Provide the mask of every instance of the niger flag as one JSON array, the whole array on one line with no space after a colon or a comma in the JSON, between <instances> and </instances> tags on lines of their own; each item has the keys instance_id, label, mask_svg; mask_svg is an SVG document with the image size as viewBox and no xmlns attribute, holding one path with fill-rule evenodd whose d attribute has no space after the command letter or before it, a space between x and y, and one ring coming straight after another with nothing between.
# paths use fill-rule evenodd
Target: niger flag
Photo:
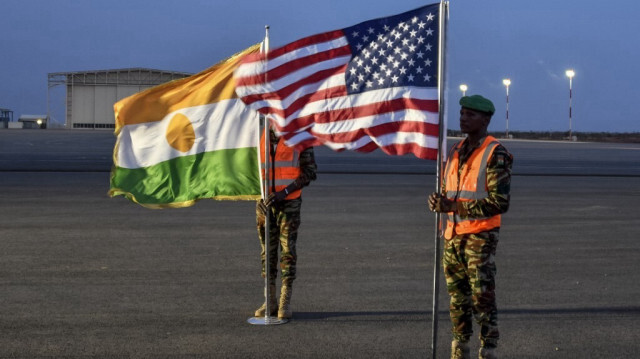
<instances>
[{"instance_id":1,"label":"niger flag","mask_svg":"<svg viewBox=\"0 0 640 359\"><path fill-rule=\"evenodd\" d=\"M254 45L198 74L151 88L121 100L114 105L117 141L114 150L114 164L111 175L109 196L123 195L135 202L150 208L170 208L191 206L201 198L227 199L256 199L261 196L258 157L259 129L258 114L248 109L236 95L233 73L244 56L259 51L259 45Z\"/></svg>"}]
</instances>

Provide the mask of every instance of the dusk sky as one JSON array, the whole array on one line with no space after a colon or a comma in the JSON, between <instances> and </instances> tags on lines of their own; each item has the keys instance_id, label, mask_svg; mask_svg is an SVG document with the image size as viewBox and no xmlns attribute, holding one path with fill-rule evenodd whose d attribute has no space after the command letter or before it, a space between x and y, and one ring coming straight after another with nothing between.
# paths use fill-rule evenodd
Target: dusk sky
<instances>
[{"instance_id":1,"label":"dusk sky","mask_svg":"<svg viewBox=\"0 0 640 359\"><path fill-rule=\"evenodd\" d=\"M397 14L431 3L431 1L329 0L318 2L286 0L257 1L173 0L0 0L0 107L14 110L14 121L22 114L45 114L47 110L47 73L143 67L171 71L198 72L263 39L265 25L269 25L272 48L309 35L350 26L366 20ZM489 130L500 131L505 129L505 89L501 79L510 77L509 127L510 131L567 131L569 127L569 81L565 74L566 69L574 68L572 131L577 132L640 132L636 101L640 96L640 67L636 64L640 55L640 20L640 1L549 0L529 1L505 0L451 0L448 37L447 84L448 129L458 129L459 86L462 82L469 86L468 94L480 94L493 100L497 110ZM59 106L62 100L55 98L52 107Z\"/></svg>"}]
</instances>

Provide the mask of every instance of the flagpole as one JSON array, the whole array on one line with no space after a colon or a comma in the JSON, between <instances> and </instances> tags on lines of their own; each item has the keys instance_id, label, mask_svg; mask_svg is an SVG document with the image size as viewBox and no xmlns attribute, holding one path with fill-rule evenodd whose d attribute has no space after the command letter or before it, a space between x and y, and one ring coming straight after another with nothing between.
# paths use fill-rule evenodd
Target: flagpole
<instances>
[{"instance_id":1,"label":"flagpole","mask_svg":"<svg viewBox=\"0 0 640 359\"><path fill-rule=\"evenodd\" d=\"M443 144L446 134L444 133L445 125L445 104L446 44L446 37L448 14L448 1L441 0L439 10L439 66L438 71L439 111L439 128L438 151L436 167L436 191L439 195L442 191L442 180ZM440 235L442 224L442 215L436 212L434 236L434 260L432 312L432 341L431 345L432 353L432 358L436 359L437 347L438 321L439 276L440 258L441 254L440 241Z\"/></svg>"},{"instance_id":2,"label":"flagpole","mask_svg":"<svg viewBox=\"0 0 640 359\"><path fill-rule=\"evenodd\" d=\"M270 300L271 295L270 291L269 280L270 273L269 256L270 228L270 222L271 206L268 206L265 215L264 237L265 259L265 279L264 283L265 287L265 317L253 317L248 319L248 323L256 325L274 325L287 323L288 319L281 319L277 317L272 317L269 309L271 305ZM265 201L269 194L270 180L270 146L269 120L266 116L262 116L265 142L264 149L264 157L265 168L263 196L262 200ZM264 61L267 65L269 46L269 25L265 26L265 37L262 49L265 55ZM264 75L266 80L268 70L265 65Z\"/></svg>"}]
</instances>

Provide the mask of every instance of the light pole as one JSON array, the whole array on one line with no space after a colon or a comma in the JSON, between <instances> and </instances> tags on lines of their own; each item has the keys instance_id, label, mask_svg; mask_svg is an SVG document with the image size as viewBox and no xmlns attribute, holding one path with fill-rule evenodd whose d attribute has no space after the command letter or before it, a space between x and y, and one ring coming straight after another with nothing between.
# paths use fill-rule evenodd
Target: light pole
<instances>
[{"instance_id":1,"label":"light pole","mask_svg":"<svg viewBox=\"0 0 640 359\"><path fill-rule=\"evenodd\" d=\"M503 84L505 85L506 89L506 130L505 137L509 139L509 87L511 83L511 80L507 78L508 79L503 79Z\"/></svg>"},{"instance_id":2,"label":"light pole","mask_svg":"<svg viewBox=\"0 0 640 359\"><path fill-rule=\"evenodd\" d=\"M464 98L465 95L466 97L466 92L468 88L469 87L465 84L461 84L460 87L459 87L462 92Z\"/></svg>"},{"instance_id":3,"label":"light pole","mask_svg":"<svg viewBox=\"0 0 640 359\"><path fill-rule=\"evenodd\" d=\"M569 79L569 139L571 142L573 138L572 135L572 79L575 75L575 74L574 70L570 69L566 70L565 74Z\"/></svg>"}]
</instances>

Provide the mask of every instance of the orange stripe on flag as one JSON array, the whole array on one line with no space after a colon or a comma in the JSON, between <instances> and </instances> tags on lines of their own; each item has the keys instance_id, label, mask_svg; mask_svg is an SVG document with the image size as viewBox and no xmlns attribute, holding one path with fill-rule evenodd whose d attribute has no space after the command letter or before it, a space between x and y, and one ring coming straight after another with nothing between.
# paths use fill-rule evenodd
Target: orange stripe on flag
<instances>
[{"instance_id":1,"label":"orange stripe on flag","mask_svg":"<svg viewBox=\"0 0 640 359\"><path fill-rule=\"evenodd\" d=\"M215 103L224 100L237 98L233 77L233 73L244 56L260 51L259 43L244 50L195 75L163 84L146 90L128 97L114 104L115 119L116 127L114 133L118 134L123 126L127 125L154 122L162 120L166 115L183 108Z\"/></svg>"}]
</instances>

